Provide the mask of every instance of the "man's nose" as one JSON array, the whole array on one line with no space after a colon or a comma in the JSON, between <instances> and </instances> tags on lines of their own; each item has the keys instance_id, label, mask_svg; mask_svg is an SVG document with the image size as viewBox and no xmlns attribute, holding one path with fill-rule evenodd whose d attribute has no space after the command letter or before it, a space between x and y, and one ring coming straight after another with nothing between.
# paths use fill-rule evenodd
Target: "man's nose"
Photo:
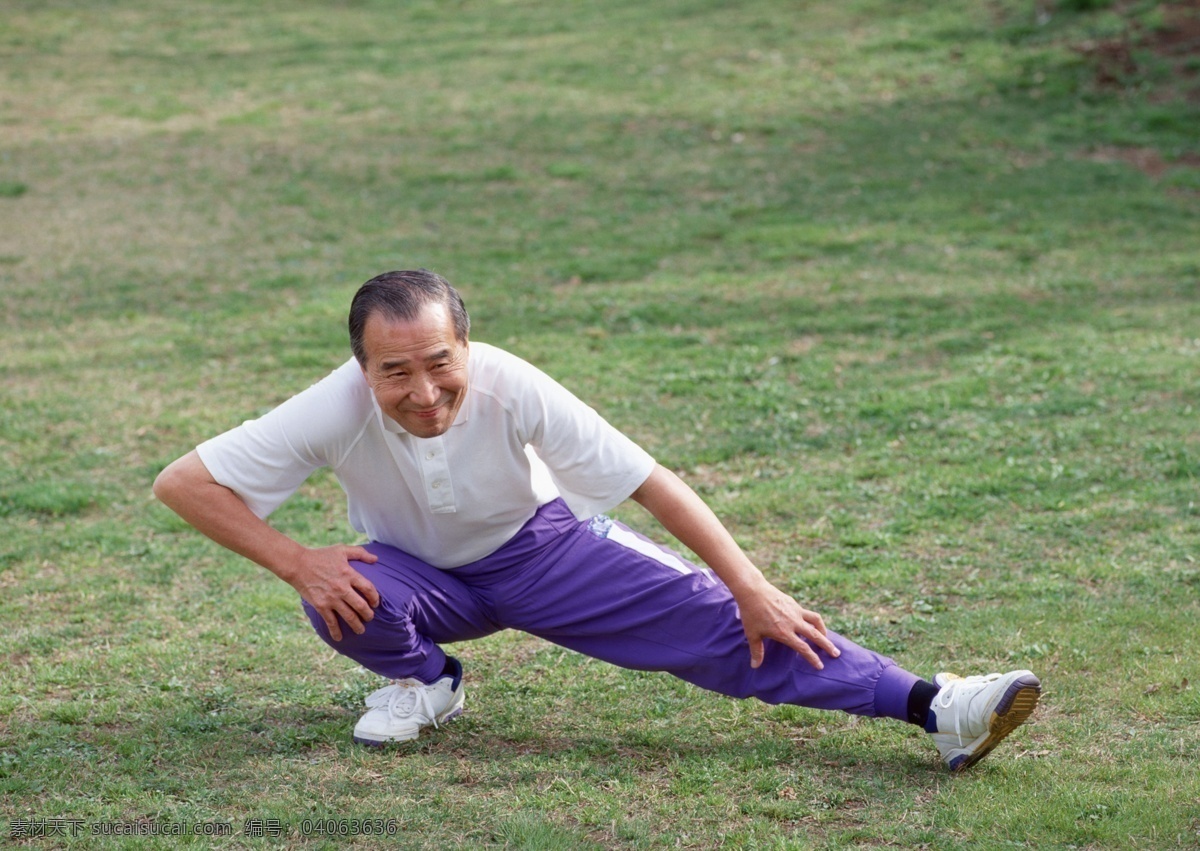
<instances>
[{"instance_id":1,"label":"man's nose","mask_svg":"<svg viewBox=\"0 0 1200 851\"><path fill-rule=\"evenodd\" d=\"M422 407L431 407L436 404L441 395L440 389L430 376L423 375L415 378L413 388L410 393L410 400L415 404Z\"/></svg>"}]
</instances>

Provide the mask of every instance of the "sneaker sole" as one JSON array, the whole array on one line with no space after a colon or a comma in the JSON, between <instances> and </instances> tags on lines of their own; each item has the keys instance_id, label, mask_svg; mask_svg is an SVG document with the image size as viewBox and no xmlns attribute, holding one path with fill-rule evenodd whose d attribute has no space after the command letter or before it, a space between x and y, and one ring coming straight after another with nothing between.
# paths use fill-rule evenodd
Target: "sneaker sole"
<instances>
[{"instance_id":1,"label":"sneaker sole","mask_svg":"<svg viewBox=\"0 0 1200 851\"><path fill-rule=\"evenodd\" d=\"M383 747L415 740L419 735L419 729L411 735L402 737L391 737L379 739L365 738L352 733L352 741L357 744L372 747ZM436 723L440 725L460 717L464 710L463 701L461 697L448 711L436 718Z\"/></svg>"},{"instance_id":2,"label":"sneaker sole","mask_svg":"<svg viewBox=\"0 0 1200 851\"><path fill-rule=\"evenodd\" d=\"M1024 723L1032 714L1039 702L1041 690L1041 683L1035 676L1020 677L1012 683L994 711L990 721L988 733L973 742L965 748L966 752L952 762L950 766L951 771L959 772L973 765L982 759L1005 738Z\"/></svg>"}]
</instances>

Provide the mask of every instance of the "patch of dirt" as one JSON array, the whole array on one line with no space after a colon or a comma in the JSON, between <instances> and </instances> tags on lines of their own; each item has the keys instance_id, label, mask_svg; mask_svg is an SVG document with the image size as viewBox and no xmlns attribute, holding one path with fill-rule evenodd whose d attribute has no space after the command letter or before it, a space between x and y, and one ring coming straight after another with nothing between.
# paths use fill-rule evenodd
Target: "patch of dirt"
<instances>
[{"instance_id":1,"label":"patch of dirt","mask_svg":"<svg viewBox=\"0 0 1200 851\"><path fill-rule=\"evenodd\" d=\"M1183 167L1200 168L1200 154L1187 153L1171 161L1166 161L1156 149L1144 147L1132 147L1100 146L1088 152L1084 158L1099 162L1121 162L1132 166L1152 178L1159 178L1170 169Z\"/></svg>"},{"instance_id":2,"label":"patch of dirt","mask_svg":"<svg viewBox=\"0 0 1200 851\"><path fill-rule=\"evenodd\" d=\"M1158 4L1159 24L1149 27L1136 20L1132 12L1133 2L1118 2L1115 10L1126 17L1130 26L1121 36L1077 45L1074 49L1092 62L1095 84L1102 88L1126 88L1142 82L1147 70L1139 62L1145 63L1149 55L1169 70L1167 83L1155 87L1162 89L1150 94L1151 99L1164 102L1181 101L1192 104L1200 103L1200 65L1193 60L1200 52L1200 0L1178 0ZM1120 162L1135 168L1153 179L1161 179L1169 170L1200 168L1200 152L1185 152L1168 160L1156 149L1145 147L1097 146L1080 155L1084 158L1099 162Z\"/></svg>"},{"instance_id":3,"label":"patch of dirt","mask_svg":"<svg viewBox=\"0 0 1200 851\"><path fill-rule=\"evenodd\" d=\"M1185 99L1193 103L1200 103L1200 74L1192 60L1200 51L1200 0L1178 0L1159 4L1161 23L1153 27L1147 27L1128 13L1131 3L1125 2L1117 4L1116 12L1126 15L1130 26L1121 36L1079 44L1075 49L1093 62L1096 85L1108 88L1127 86L1138 78L1144 70L1138 63L1138 56L1150 53L1166 64L1176 85Z\"/></svg>"},{"instance_id":4,"label":"patch of dirt","mask_svg":"<svg viewBox=\"0 0 1200 851\"><path fill-rule=\"evenodd\" d=\"M1147 45L1157 53L1164 56L1185 59L1195 55L1200 49L1200 0L1179 0L1179 2L1163 4L1164 25L1156 30L1145 40Z\"/></svg>"}]
</instances>

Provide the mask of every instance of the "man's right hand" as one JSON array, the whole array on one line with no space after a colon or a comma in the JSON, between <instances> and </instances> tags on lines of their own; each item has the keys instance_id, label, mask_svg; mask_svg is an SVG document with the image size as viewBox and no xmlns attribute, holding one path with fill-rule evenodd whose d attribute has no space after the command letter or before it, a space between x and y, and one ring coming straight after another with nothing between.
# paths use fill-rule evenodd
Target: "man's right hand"
<instances>
[{"instance_id":1,"label":"man's right hand","mask_svg":"<svg viewBox=\"0 0 1200 851\"><path fill-rule=\"evenodd\" d=\"M381 598L372 583L350 565L351 559L370 564L378 558L360 546L305 547L272 527L255 515L236 493L215 481L194 449L164 469L154 482L154 492L164 503L197 529L218 543L265 567L287 582L320 613L334 641L343 638L339 617L356 633L362 634Z\"/></svg>"},{"instance_id":2,"label":"man's right hand","mask_svg":"<svg viewBox=\"0 0 1200 851\"><path fill-rule=\"evenodd\" d=\"M374 618L374 609L379 605L380 597L374 585L348 563L352 560L372 564L377 561L377 557L362 547L341 545L322 548L307 548L288 581L297 591L323 618L330 636L335 642L342 639L340 619L356 634L364 633L366 623Z\"/></svg>"}]
</instances>

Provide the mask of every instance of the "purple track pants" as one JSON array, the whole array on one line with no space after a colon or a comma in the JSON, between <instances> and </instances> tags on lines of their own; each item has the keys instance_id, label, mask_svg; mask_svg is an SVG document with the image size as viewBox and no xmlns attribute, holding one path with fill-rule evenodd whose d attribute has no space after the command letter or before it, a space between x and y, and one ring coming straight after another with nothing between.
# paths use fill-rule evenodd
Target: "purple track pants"
<instances>
[{"instance_id":1,"label":"purple track pants","mask_svg":"<svg viewBox=\"0 0 1200 851\"><path fill-rule=\"evenodd\" d=\"M334 649L375 673L394 679L413 677L428 683L442 675L446 657L439 645L478 638L506 628L518 629L595 658L629 669L664 671L703 688L737 698L754 697L771 704L783 703L905 720L909 692L919 678L892 662L830 631L829 635L842 654L836 659L823 655L824 670L817 670L788 647L768 640L763 665L751 669L749 651L735 601L725 585L708 570L700 568L604 516L579 522L560 499L542 506L516 536L492 555L453 570L437 569L395 548L374 542L366 547L380 558L376 564L353 563L376 587L382 599L362 636L344 628L341 641L332 641L322 618L305 602L304 607L317 633Z\"/></svg>"}]
</instances>

